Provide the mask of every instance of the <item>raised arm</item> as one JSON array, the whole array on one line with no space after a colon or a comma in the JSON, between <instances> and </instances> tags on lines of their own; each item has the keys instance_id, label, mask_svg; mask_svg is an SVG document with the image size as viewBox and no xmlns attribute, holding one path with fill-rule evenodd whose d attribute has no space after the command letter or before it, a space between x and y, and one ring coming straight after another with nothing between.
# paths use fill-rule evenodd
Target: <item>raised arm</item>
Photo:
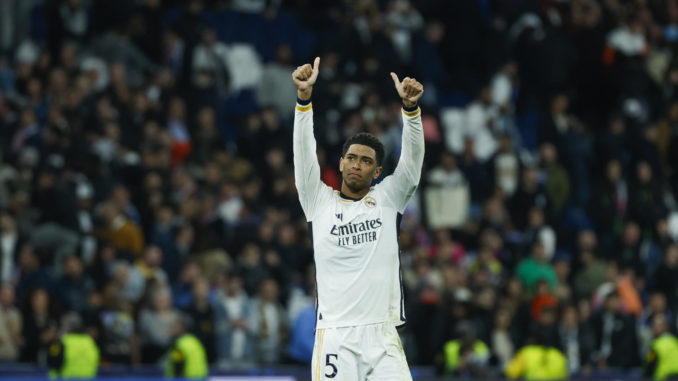
<instances>
[{"instance_id":1,"label":"raised arm","mask_svg":"<svg viewBox=\"0 0 678 381\"><path fill-rule=\"evenodd\" d=\"M320 169L316 155L316 143L313 131L313 113L311 101L312 88L318 78L318 68L320 59L316 57L313 67L309 64L298 67L292 74L292 78L297 88L297 102L294 121L293 144L295 179L295 183L302 208L308 221L312 220L315 212L317 203L323 192L332 191L320 179Z\"/></svg>"},{"instance_id":2,"label":"raised arm","mask_svg":"<svg viewBox=\"0 0 678 381\"><path fill-rule=\"evenodd\" d=\"M403 105L402 111L403 125L401 154L396 168L392 176L387 177L383 182L386 187L386 191L401 213L403 212L409 200L415 191L420 179L425 150L422 122L418 102L423 93L423 86L416 79L407 77L400 81L395 73L390 73Z\"/></svg>"}]
</instances>

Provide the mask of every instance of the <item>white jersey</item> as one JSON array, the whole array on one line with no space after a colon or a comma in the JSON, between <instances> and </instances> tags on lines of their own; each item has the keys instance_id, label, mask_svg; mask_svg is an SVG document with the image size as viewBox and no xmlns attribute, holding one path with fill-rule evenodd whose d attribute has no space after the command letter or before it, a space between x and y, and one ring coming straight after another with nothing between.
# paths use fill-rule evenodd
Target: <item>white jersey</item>
<instances>
[{"instance_id":1,"label":"white jersey","mask_svg":"<svg viewBox=\"0 0 678 381\"><path fill-rule=\"evenodd\" d=\"M391 322L396 325L402 325L405 321L404 303L399 259L398 226L402 215L419 182L424 154L424 138L419 108L410 112L403 110L403 128L401 158L393 174L371 188L367 195L359 200L349 199L323 183L320 177L320 170L316 155L316 144L313 132L313 112L311 104L306 105L296 104L293 139L295 180L301 205L308 222L313 244L317 286L317 328L332 328Z\"/></svg>"}]
</instances>

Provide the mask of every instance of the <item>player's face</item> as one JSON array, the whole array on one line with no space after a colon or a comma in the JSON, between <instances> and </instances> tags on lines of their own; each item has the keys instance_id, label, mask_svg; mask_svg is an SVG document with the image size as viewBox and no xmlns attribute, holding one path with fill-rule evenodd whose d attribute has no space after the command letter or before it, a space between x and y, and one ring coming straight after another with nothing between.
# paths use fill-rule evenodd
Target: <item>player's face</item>
<instances>
[{"instance_id":1,"label":"player's face","mask_svg":"<svg viewBox=\"0 0 678 381\"><path fill-rule=\"evenodd\" d=\"M375 150L369 146L358 144L352 144L348 149L345 155L340 160L340 170L342 174L343 181L351 191L356 192L370 187L373 180L380 176L382 169L377 163Z\"/></svg>"}]
</instances>

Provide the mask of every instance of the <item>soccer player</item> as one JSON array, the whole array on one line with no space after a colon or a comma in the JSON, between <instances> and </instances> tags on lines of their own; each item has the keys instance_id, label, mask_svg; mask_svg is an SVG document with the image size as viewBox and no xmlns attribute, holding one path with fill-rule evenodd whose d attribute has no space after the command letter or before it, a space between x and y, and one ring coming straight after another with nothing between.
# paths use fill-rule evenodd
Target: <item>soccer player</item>
<instances>
[{"instance_id":1,"label":"soccer player","mask_svg":"<svg viewBox=\"0 0 678 381\"><path fill-rule=\"evenodd\" d=\"M345 142L339 166L342 176L341 191L336 191L321 182L313 130L312 89L318 77L320 59L316 58L312 67L308 64L298 67L291 76L298 89L293 138L295 180L301 205L308 222L313 244L316 273L317 307L316 333L312 363L312 380L383 380L396 381L412 379L396 328L405 322L402 283L399 260L398 227L403 212L419 182L424 154L424 138L418 102L423 93L423 86L414 79L404 78L401 83L396 74L390 73L402 102L403 131L401 156L393 174L373 187L372 182L382 174L383 145L375 136L365 133L355 134Z\"/></svg>"}]
</instances>

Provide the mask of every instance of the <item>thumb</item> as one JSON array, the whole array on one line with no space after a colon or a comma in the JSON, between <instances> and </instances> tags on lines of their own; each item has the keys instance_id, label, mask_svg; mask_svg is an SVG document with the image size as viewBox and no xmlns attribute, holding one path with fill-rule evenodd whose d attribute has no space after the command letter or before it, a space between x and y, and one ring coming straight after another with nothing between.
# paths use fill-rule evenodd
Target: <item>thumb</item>
<instances>
[{"instance_id":1,"label":"thumb","mask_svg":"<svg viewBox=\"0 0 678 381\"><path fill-rule=\"evenodd\" d=\"M399 80L397 75L393 72L390 73L392 80L393 78L394 83L396 87L396 88L400 88L401 84L401 82Z\"/></svg>"},{"instance_id":2,"label":"thumb","mask_svg":"<svg viewBox=\"0 0 678 381\"><path fill-rule=\"evenodd\" d=\"M310 78L309 79L310 83L315 83L319 73L319 67L320 57L316 57L313 64L312 73Z\"/></svg>"},{"instance_id":3,"label":"thumb","mask_svg":"<svg viewBox=\"0 0 678 381\"><path fill-rule=\"evenodd\" d=\"M312 69L315 74L316 72L317 74L319 65L320 59L320 57L316 57L313 64L313 69Z\"/></svg>"}]
</instances>

